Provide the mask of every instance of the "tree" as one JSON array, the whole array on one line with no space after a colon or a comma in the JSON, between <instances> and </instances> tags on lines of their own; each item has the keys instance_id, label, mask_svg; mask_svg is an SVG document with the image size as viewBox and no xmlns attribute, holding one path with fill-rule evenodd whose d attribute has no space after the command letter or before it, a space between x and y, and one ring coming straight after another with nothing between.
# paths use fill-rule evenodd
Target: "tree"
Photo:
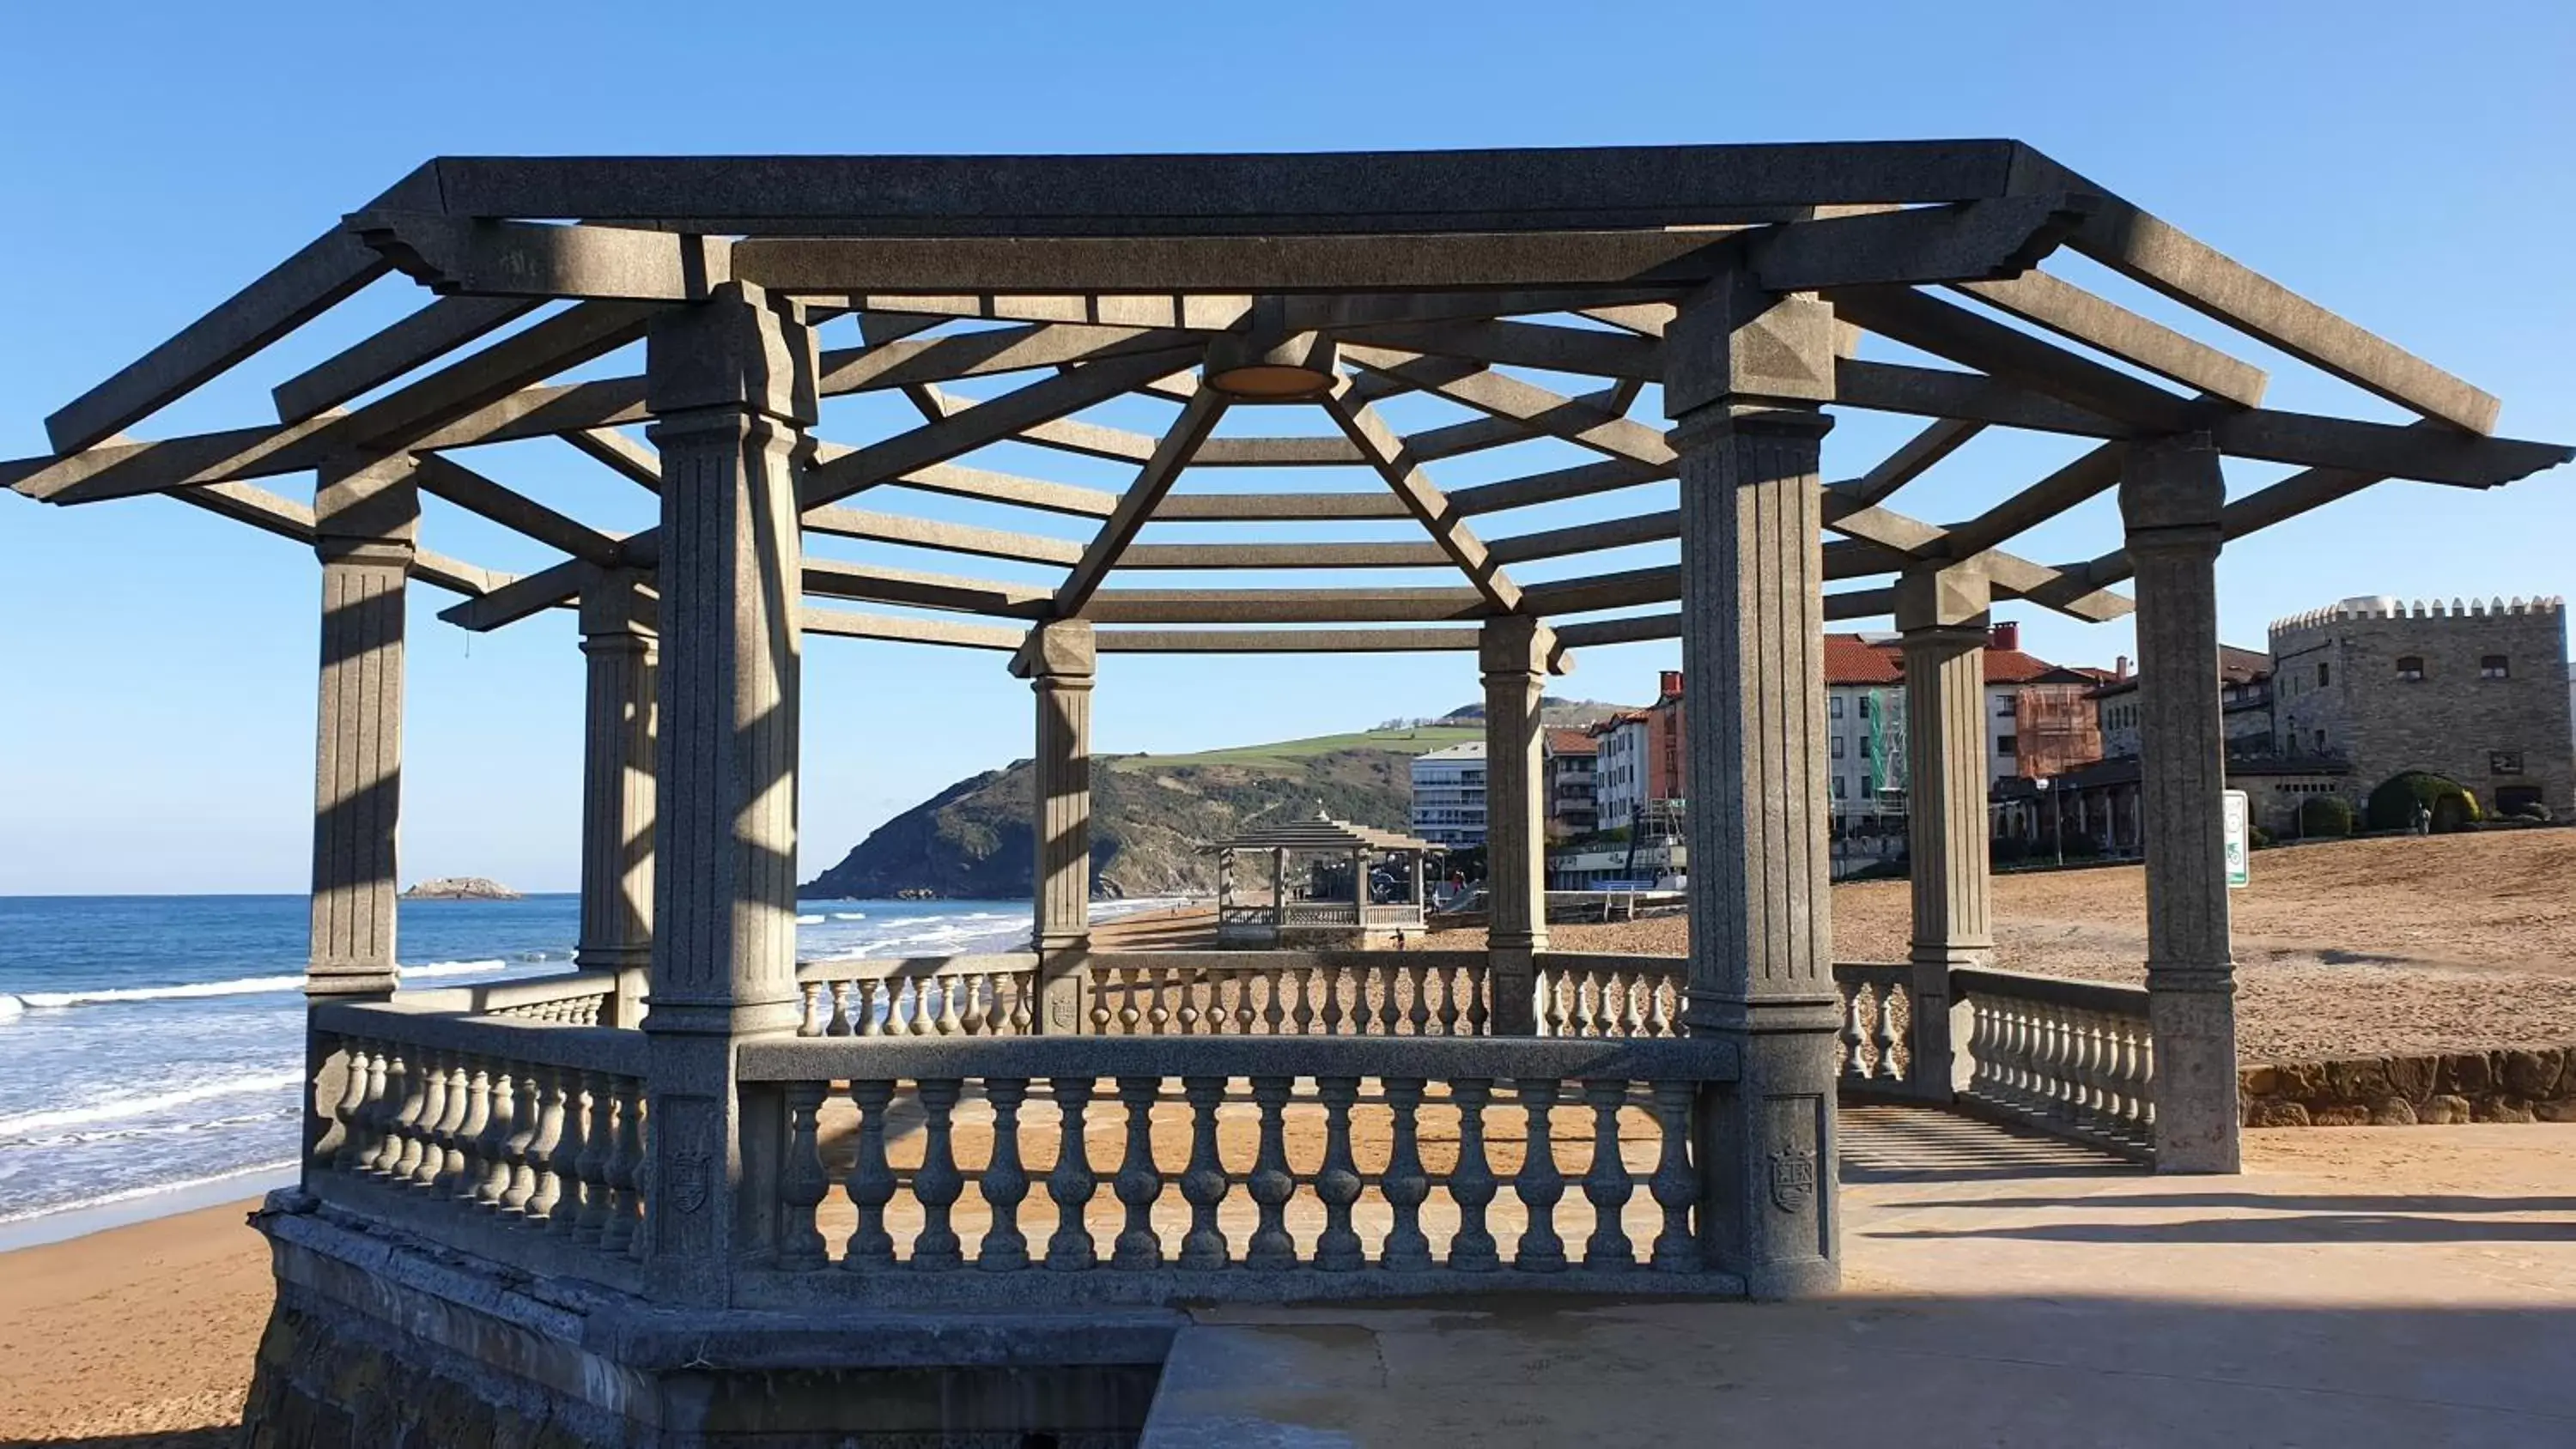
<instances>
[{"instance_id":1,"label":"tree","mask_svg":"<svg viewBox=\"0 0 2576 1449\"><path fill-rule=\"evenodd\" d=\"M2331 838L2351 835L2355 829L2355 813L2350 803L2339 795L2308 796L2300 805L2297 814L2298 834L2303 838Z\"/></svg>"}]
</instances>

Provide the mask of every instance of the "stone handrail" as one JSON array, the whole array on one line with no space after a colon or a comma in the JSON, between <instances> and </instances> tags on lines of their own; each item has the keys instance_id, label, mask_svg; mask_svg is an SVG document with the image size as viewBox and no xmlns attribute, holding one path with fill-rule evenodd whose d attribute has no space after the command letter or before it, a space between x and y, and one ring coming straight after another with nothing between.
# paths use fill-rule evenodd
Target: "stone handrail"
<instances>
[{"instance_id":1,"label":"stone handrail","mask_svg":"<svg viewBox=\"0 0 2576 1449\"><path fill-rule=\"evenodd\" d=\"M1091 1028L1094 1035L1480 1036L1492 1018L1485 956L1479 952L1293 951L1151 952L1098 953L1090 959Z\"/></svg>"},{"instance_id":2,"label":"stone handrail","mask_svg":"<svg viewBox=\"0 0 2576 1449\"><path fill-rule=\"evenodd\" d=\"M866 958L802 962L796 972L805 1003L798 1034L808 1036L989 1036L1027 1033L1037 1010L1038 957L1032 952L988 955Z\"/></svg>"},{"instance_id":3,"label":"stone handrail","mask_svg":"<svg viewBox=\"0 0 2576 1449\"><path fill-rule=\"evenodd\" d=\"M2152 1161L2155 1072L2146 988L1977 969L1954 969L1950 974L1952 996L1966 1005L1969 1025L1960 1046L1973 1063L1967 1084L1957 1095L1961 1104L2048 1134L2085 1142L2121 1155Z\"/></svg>"},{"instance_id":4,"label":"stone handrail","mask_svg":"<svg viewBox=\"0 0 2576 1449\"><path fill-rule=\"evenodd\" d=\"M413 1010L448 1011L567 1025L599 1026L617 992L618 973L608 970L576 970L481 986L401 990L396 1002Z\"/></svg>"},{"instance_id":5,"label":"stone handrail","mask_svg":"<svg viewBox=\"0 0 2576 1449\"><path fill-rule=\"evenodd\" d=\"M1688 958L1626 954L1549 952L1535 955L1535 1016L1540 1034L1556 1037L1676 1037L1682 1034L1682 1017L1689 972Z\"/></svg>"},{"instance_id":6,"label":"stone handrail","mask_svg":"<svg viewBox=\"0 0 2576 1449\"><path fill-rule=\"evenodd\" d=\"M1280 919L1284 925L1357 925L1360 921L1360 908L1355 901L1289 901L1280 908Z\"/></svg>"},{"instance_id":7,"label":"stone handrail","mask_svg":"<svg viewBox=\"0 0 2576 1449\"><path fill-rule=\"evenodd\" d=\"M315 1105L328 1122L308 1154L306 1186L324 1201L526 1268L634 1288L644 1205L646 1039L637 1031L516 1021L390 1004L338 1004L315 1008L311 1028L328 1064Z\"/></svg>"},{"instance_id":8,"label":"stone handrail","mask_svg":"<svg viewBox=\"0 0 2576 1449\"><path fill-rule=\"evenodd\" d=\"M742 1044L737 1069L747 1101L767 1089L785 1126L775 1189L784 1226L776 1268L739 1281L749 1301L868 1303L888 1306L1157 1304L1550 1289L1584 1292L1738 1292L1741 1285L1709 1262L1713 1165L1693 1160L1713 1086L1737 1079L1733 1045L1716 1041L1596 1042L1512 1039L1035 1037L989 1042L772 1039ZM818 1121L846 1101L859 1115L846 1173L827 1174ZM1354 1152L1354 1109L1384 1118L1383 1169L1363 1171ZM1571 1186L1591 1208L1579 1249L1558 1232L1557 1211ZM1248 1082L1254 1121L1220 1113L1232 1082ZM1034 1191L1054 1204L1052 1231L1019 1221ZM1319 1158L1288 1150L1290 1120L1321 1137Z\"/></svg>"}]
</instances>

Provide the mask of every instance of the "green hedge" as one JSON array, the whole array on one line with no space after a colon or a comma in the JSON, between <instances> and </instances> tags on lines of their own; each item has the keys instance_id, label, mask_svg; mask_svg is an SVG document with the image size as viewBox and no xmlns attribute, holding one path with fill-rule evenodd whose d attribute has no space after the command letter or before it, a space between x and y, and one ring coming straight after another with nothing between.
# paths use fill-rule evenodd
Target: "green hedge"
<instances>
[{"instance_id":1,"label":"green hedge","mask_svg":"<svg viewBox=\"0 0 2576 1449\"><path fill-rule=\"evenodd\" d=\"M2350 803L2339 796L2322 795L2308 797L2300 805L2297 816L2298 832L2302 838L2349 836L2357 829L2355 813Z\"/></svg>"},{"instance_id":2,"label":"green hedge","mask_svg":"<svg viewBox=\"0 0 2576 1449\"><path fill-rule=\"evenodd\" d=\"M2412 830L2418 802L2432 812L2432 828L2438 832L2458 831L2475 825L2483 816L2474 794L2454 780L2428 772L2408 771L2392 777L2372 791L2366 806L2366 822L2371 830Z\"/></svg>"}]
</instances>

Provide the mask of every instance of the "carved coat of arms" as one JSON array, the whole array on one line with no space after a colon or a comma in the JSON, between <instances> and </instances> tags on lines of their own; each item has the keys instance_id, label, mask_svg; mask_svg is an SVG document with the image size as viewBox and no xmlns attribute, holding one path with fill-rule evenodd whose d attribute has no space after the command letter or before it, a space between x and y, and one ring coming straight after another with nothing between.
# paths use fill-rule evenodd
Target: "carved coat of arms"
<instances>
[{"instance_id":1,"label":"carved coat of arms","mask_svg":"<svg viewBox=\"0 0 2576 1449\"><path fill-rule=\"evenodd\" d=\"M676 1212L694 1214L705 1207L710 1198L712 1161L710 1152L697 1148L676 1148L669 1154L669 1203Z\"/></svg>"},{"instance_id":2,"label":"carved coat of arms","mask_svg":"<svg viewBox=\"0 0 2576 1449\"><path fill-rule=\"evenodd\" d=\"M1790 1145L1777 1148L1769 1157L1770 1198L1781 1211L1794 1213L1804 1210L1812 1201L1816 1188L1818 1165L1817 1153L1804 1147Z\"/></svg>"}]
</instances>

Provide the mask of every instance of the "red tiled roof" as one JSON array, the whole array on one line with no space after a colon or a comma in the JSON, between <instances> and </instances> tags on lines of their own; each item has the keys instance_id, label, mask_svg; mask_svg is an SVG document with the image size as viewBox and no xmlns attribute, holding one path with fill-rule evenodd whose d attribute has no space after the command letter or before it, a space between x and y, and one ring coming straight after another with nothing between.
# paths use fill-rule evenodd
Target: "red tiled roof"
<instances>
[{"instance_id":1,"label":"red tiled roof","mask_svg":"<svg viewBox=\"0 0 2576 1449\"><path fill-rule=\"evenodd\" d=\"M1558 755L1589 755L1598 753L1599 743L1587 730L1572 728L1551 728L1546 731L1546 749Z\"/></svg>"},{"instance_id":2,"label":"red tiled roof","mask_svg":"<svg viewBox=\"0 0 2576 1449\"><path fill-rule=\"evenodd\" d=\"M1881 686L1901 684L1903 678L1902 648L1894 641L1874 641L1855 634L1827 633L1824 637L1824 670L1828 686ZM1988 685L2027 684L2045 679L2052 674L2091 674L2095 671L2069 670L2024 651L1987 648L1984 654L1984 677Z\"/></svg>"}]
</instances>

